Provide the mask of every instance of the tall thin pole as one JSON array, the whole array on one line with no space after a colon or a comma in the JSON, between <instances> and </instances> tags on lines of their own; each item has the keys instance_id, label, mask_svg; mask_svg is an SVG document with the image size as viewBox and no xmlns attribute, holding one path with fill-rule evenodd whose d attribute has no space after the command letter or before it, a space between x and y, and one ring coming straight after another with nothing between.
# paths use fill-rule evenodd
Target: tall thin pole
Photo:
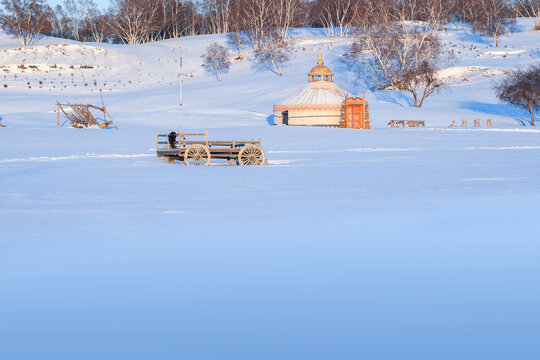
<instances>
[{"instance_id":1,"label":"tall thin pole","mask_svg":"<svg viewBox=\"0 0 540 360\"><path fill-rule=\"evenodd\" d=\"M105 121L106 123L105 108L103 99L102 90L103 89L100 89L100 93L102 106L103 117L103 121Z\"/></svg>"},{"instance_id":2,"label":"tall thin pole","mask_svg":"<svg viewBox=\"0 0 540 360\"><path fill-rule=\"evenodd\" d=\"M182 136L180 135L182 132L182 102L183 92L182 94L183 86L183 74L182 69L183 71L183 63L182 65L183 59L184 58L180 57L180 71L179 75L180 81L180 119L179 117L180 123L179 132L179 136Z\"/></svg>"}]
</instances>

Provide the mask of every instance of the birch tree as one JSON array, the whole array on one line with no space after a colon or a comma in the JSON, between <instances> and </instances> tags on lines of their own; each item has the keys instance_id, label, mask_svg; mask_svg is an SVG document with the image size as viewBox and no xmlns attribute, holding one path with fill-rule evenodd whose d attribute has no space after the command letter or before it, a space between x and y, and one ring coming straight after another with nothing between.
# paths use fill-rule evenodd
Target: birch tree
<instances>
[{"instance_id":1,"label":"birch tree","mask_svg":"<svg viewBox=\"0 0 540 360\"><path fill-rule=\"evenodd\" d=\"M423 20L427 21L435 30L446 30L447 23L451 21L453 14L454 8L457 0L424 0L420 2L420 11Z\"/></svg>"},{"instance_id":2,"label":"birch tree","mask_svg":"<svg viewBox=\"0 0 540 360\"><path fill-rule=\"evenodd\" d=\"M179 0L164 0L165 13L167 17L166 23L168 36L172 38L177 38L184 35L188 34L189 32L194 26L193 22L191 20L191 9L188 3L183 3Z\"/></svg>"},{"instance_id":3,"label":"birch tree","mask_svg":"<svg viewBox=\"0 0 540 360\"><path fill-rule=\"evenodd\" d=\"M470 24L472 30L482 35L492 37L496 48L499 44L499 40L500 36L508 32L515 21L515 13L506 0L459 0L457 7L459 16L462 21Z\"/></svg>"},{"instance_id":4,"label":"birch tree","mask_svg":"<svg viewBox=\"0 0 540 360\"><path fill-rule=\"evenodd\" d=\"M440 41L436 35L428 28L416 27L399 22L391 22L378 24L364 28L352 46L349 60L353 65L357 66L359 78L364 78L371 84L373 89L383 90L390 89L409 92L413 97L413 107L422 107L427 98L444 87L446 82L437 75L444 57Z\"/></svg>"},{"instance_id":5,"label":"birch tree","mask_svg":"<svg viewBox=\"0 0 540 360\"><path fill-rule=\"evenodd\" d=\"M156 29L156 16L158 9L154 2L143 0L122 0L115 4L114 14L108 18L108 24L113 34L125 44L139 44L150 41Z\"/></svg>"},{"instance_id":6,"label":"birch tree","mask_svg":"<svg viewBox=\"0 0 540 360\"><path fill-rule=\"evenodd\" d=\"M223 46L215 42L208 46L204 55L202 55L203 61L203 65L206 71L210 72L215 74L218 82L222 80L220 76L223 71L229 69L231 63L229 57L227 49Z\"/></svg>"},{"instance_id":7,"label":"birch tree","mask_svg":"<svg viewBox=\"0 0 540 360\"><path fill-rule=\"evenodd\" d=\"M103 42L110 34L110 29L108 24L110 20L107 14L101 14L100 10L94 9L89 12L87 21L85 23L85 27L84 32L89 34L93 41L98 42Z\"/></svg>"},{"instance_id":8,"label":"birch tree","mask_svg":"<svg viewBox=\"0 0 540 360\"><path fill-rule=\"evenodd\" d=\"M62 38L69 37L69 34L72 33L71 24L69 17L64 11L61 5L57 5L52 9L51 16L51 22L50 35Z\"/></svg>"},{"instance_id":9,"label":"birch tree","mask_svg":"<svg viewBox=\"0 0 540 360\"><path fill-rule=\"evenodd\" d=\"M515 21L515 15L510 7L505 0L481 0L483 5L484 15L481 19L483 20L480 27L481 31L484 35L493 37L495 47L498 47L499 43L499 37L508 32Z\"/></svg>"},{"instance_id":10,"label":"birch tree","mask_svg":"<svg viewBox=\"0 0 540 360\"><path fill-rule=\"evenodd\" d=\"M514 4L514 9L518 15L525 18L530 19L533 25L533 30L540 30L540 0L516 0Z\"/></svg>"},{"instance_id":11,"label":"birch tree","mask_svg":"<svg viewBox=\"0 0 540 360\"><path fill-rule=\"evenodd\" d=\"M333 36L345 37L350 34L353 17L357 9L359 1L357 0L316 0L314 14L323 26L328 36L335 37Z\"/></svg>"},{"instance_id":12,"label":"birch tree","mask_svg":"<svg viewBox=\"0 0 540 360\"><path fill-rule=\"evenodd\" d=\"M291 25L292 27L297 23L301 4L301 0L275 0L273 5L274 9L275 19L274 25L279 32L280 37L284 40L288 37Z\"/></svg>"},{"instance_id":13,"label":"birch tree","mask_svg":"<svg viewBox=\"0 0 540 360\"><path fill-rule=\"evenodd\" d=\"M0 24L6 32L17 36L22 46L29 46L34 44L42 34L51 30L52 11L50 7L46 4L45 0L2 0L1 3L4 8L0 13Z\"/></svg>"},{"instance_id":14,"label":"birch tree","mask_svg":"<svg viewBox=\"0 0 540 360\"><path fill-rule=\"evenodd\" d=\"M283 40L280 35L275 32L268 34L268 38L264 43L264 47L254 54L257 62L265 67L279 76L283 75L281 68L282 64L290 60L291 46L291 41Z\"/></svg>"},{"instance_id":15,"label":"birch tree","mask_svg":"<svg viewBox=\"0 0 540 360\"><path fill-rule=\"evenodd\" d=\"M225 33L229 32L230 15L231 7L231 0L205 0L203 4L204 8L205 8L210 28L209 29L211 33Z\"/></svg>"},{"instance_id":16,"label":"birch tree","mask_svg":"<svg viewBox=\"0 0 540 360\"><path fill-rule=\"evenodd\" d=\"M249 42L252 44L254 51L260 51L264 46L265 40L269 38L268 32L273 23L272 2L271 0L243 0L241 8L241 25Z\"/></svg>"},{"instance_id":17,"label":"birch tree","mask_svg":"<svg viewBox=\"0 0 540 360\"><path fill-rule=\"evenodd\" d=\"M79 14L82 12L78 4L75 0L64 0L63 7L70 19L71 24L71 28L73 32L72 36L75 40L80 41L79 30L80 26L79 21Z\"/></svg>"}]
</instances>

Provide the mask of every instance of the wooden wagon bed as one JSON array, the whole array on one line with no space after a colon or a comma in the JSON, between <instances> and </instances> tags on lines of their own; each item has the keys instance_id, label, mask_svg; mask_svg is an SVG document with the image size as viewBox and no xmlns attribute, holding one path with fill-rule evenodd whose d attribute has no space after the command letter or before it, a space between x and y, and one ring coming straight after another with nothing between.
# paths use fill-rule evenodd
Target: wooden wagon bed
<instances>
[{"instance_id":1,"label":"wooden wagon bed","mask_svg":"<svg viewBox=\"0 0 540 360\"><path fill-rule=\"evenodd\" d=\"M159 160L165 159L170 162L175 162L181 164L191 165L208 166L212 159L218 159L225 160L230 165L261 165L267 163L264 151L261 147L261 140L252 140L212 141L208 140L208 132L202 133L184 133L176 134L175 132L166 134L157 134L157 144L156 151Z\"/></svg>"}]
</instances>

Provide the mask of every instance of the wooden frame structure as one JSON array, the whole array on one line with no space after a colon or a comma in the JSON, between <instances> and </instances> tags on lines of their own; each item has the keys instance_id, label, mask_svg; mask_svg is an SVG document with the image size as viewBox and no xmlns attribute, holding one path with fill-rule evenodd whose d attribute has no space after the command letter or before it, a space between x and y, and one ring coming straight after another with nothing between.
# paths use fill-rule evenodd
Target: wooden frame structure
<instances>
[{"instance_id":1,"label":"wooden frame structure","mask_svg":"<svg viewBox=\"0 0 540 360\"><path fill-rule=\"evenodd\" d=\"M481 119L474 119L474 126L475 128L479 128L482 127L481 124ZM487 119L486 122L486 127L493 127L493 123L492 119ZM461 125L462 128L468 128L468 120L462 120ZM452 128L458 127L458 125L456 125L456 121L454 119L450 125L449 127Z\"/></svg>"},{"instance_id":2,"label":"wooden frame structure","mask_svg":"<svg viewBox=\"0 0 540 360\"><path fill-rule=\"evenodd\" d=\"M391 120L388 124L389 126L393 128L406 127L425 127L425 121L423 120Z\"/></svg>"},{"instance_id":3,"label":"wooden frame structure","mask_svg":"<svg viewBox=\"0 0 540 360\"><path fill-rule=\"evenodd\" d=\"M204 133L181 133L157 134L157 145L156 150L159 161L165 159L170 162L187 165L204 166L208 166L212 159L220 159L225 160L230 165L262 165L267 164L265 154L261 146L261 138L257 141L252 139L248 141L240 141L233 138L232 141L212 141L208 140L208 131ZM165 136L166 140L162 140Z\"/></svg>"},{"instance_id":4,"label":"wooden frame structure","mask_svg":"<svg viewBox=\"0 0 540 360\"><path fill-rule=\"evenodd\" d=\"M57 126L60 126L60 113L63 113L70 122L73 127L78 128L82 128L94 126L98 126L102 128L107 128L112 124L116 130L117 127L115 123L105 106L101 107L89 104L85 104L57 103L57 111L58 117L57 122ZM103 112L103 121L99 122L94 116L91 111L91 109ZM106 120L108 116L109 121Z\"/></svg>"}]
</instances>

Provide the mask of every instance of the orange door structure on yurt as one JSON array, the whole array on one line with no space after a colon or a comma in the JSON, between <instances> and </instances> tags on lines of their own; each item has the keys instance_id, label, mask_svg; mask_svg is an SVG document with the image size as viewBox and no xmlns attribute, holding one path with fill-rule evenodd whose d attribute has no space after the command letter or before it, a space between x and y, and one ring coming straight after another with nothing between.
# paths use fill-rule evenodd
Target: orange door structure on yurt
<instances>
[{"instance_id":1,"label":"orange door structure on yurt","mask_svg":"<svg viewBox=\"0 0 540 360\"><path fill-rule=\"evenodd\" d=\"M365 99L365 93L363 98L350 97L347 95L346 99L343 101L342 106L340 126L343 128L366 129L370 129L369 114L369 108L368 103Z\"/></svg>"}]
</instances>

